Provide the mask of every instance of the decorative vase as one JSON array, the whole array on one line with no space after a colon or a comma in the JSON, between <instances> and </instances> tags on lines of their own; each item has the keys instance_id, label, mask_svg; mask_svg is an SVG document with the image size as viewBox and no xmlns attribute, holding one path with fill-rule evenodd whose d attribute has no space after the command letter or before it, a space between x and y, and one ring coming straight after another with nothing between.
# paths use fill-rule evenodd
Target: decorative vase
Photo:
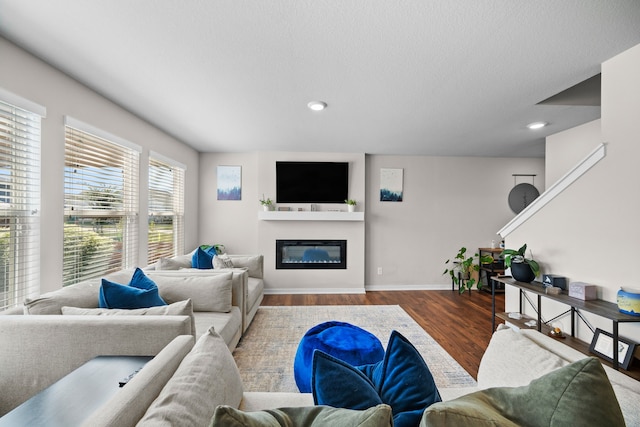
<instances>
[{"instance_id":1,"label":"decorative vase","mask_svg":"<svg viewBox=\"0 0 640 427\"><path fill-rule=\"evenodd\" d=\"M631 315L636 316L640 316L640 290L636 289L627 288L621 287L617 294L617 304L620 312Z\"/></svg>"},{"instance_id":2,"label":"decorative vase","mask_svg":"<svg viewBox=\"0 0 640 427\"><path fill-rule=\"evenodd\" d=\"M348 207L348 212L354 212L355 210L355 205L347 205Z\"/></svg>"},{"instance_id":3,"label":"decorative vase","mask_svg":"<svg viewBox=\"0 0 640 427\"><path fill-rule=\"evenodd\" d=\"M535 275L531 269L528 263L511 263L511 274L514 279L520 282L524 282L529 283L535 279Z\"/></svg>"}]
</instances>

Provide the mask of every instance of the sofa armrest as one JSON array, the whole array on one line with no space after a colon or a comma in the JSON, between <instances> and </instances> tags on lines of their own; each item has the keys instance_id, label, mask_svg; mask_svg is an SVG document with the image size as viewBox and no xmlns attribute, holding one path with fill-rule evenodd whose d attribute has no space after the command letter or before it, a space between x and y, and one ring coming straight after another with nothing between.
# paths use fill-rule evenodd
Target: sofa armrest
<instances>
[{"instance_id":1,"label":"sofa armrest","mask_svg":"<svg viewBox=\"0 0 640 427\"><path fill-rule=\"evenodd\" d=\"M263 279L264 273L264 259L263 255L228 255L235 267L243 268L247 268L250 277L254 277L259 279Z\"/></svg>"},{"instance_id":2,"label":"sofa armrest","mask_svg":"<svg viewBox=\"0 0 640 427\"><path fill-rule=\"evenodd\" d=\"M27 316L0 316L0 390L4 391L0 403L0 416L9 411L91 359L100 355L156 355L177 336L191 334L191 320L189 316L70 316L31 315Z\"/></svg>"},{"instance_id":3,"label":"sofa armrest","mask_svg":"<svg viewBox=\"0 0 640 427\"><path fill-rule=\"evenodd\" d=\"M129 383L122 390L96 411L83 423L84 426L97 427L105 426L132 427L136 425L173 375L185 357L192 348L195 342L193 336L179 336L172 341L141 369Z\"/></svg>"}]
</instances>

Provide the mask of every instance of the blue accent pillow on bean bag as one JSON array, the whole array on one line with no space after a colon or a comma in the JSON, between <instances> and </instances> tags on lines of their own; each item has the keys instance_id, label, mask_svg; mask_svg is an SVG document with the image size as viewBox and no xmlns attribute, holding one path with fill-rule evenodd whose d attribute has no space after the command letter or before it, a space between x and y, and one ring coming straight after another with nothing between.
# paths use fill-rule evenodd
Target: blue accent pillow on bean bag
<instances>
[{"instance_id":1,"label":"blue accent pillow on bean bag","mask_svg":"<svg viewBox=\"0 0 640 427\"><path fill-rule=\"evenodd\" d=\"M379 339L369 332L357 326L345 322L329 321L317 325L308 330L300 341L294 360L294 377L300 393L311 393L311 383L313 356L314 350L320 350L353 366L375 363L382 360L384 356L384 349Z\"/></svg>"},{"instance_id":2,"label":"blue accent pillow on bean bag","mask_svg":"<svg viewBox=\"0 0 640 427\"><path fill-rule=\"evenodd\" d=\"M424 410L432 404L442 401L431 373L420 354L408 340L396 331L392 331L384 358L378 363L354 367L319 350L314 351L312 378L312 389L314 404L361 410L383 403L392 407L394 427L414 427L419 425Z\"/></svg>"},{"instance_id":3,"label":"blue accent pillow on bean bag","mask_svg":"<svg viewBox=\"0 0 640 427\"><path fill-rule=\"evenodd\" d=\"M192 267L200 269L213 269L213 258L216 254L216 250L214 246L202 245L195 251L192 257Z\"/></svg>"},{"instance_id":4,"label":"blue accent pillow on bean bag","mask_svg":"<svg viewBox=\"0 0 640 427\"><path fill-rule=\"evenodd\" d=\"M136 268L133 276L128 285L124 285L112 282L103 278L101 287L99 293L99 307L111 309L135 309L166 305L168 304L160 297L157 285L152 280L147 277L141 269Z\"/></svg>"}]
</instances>

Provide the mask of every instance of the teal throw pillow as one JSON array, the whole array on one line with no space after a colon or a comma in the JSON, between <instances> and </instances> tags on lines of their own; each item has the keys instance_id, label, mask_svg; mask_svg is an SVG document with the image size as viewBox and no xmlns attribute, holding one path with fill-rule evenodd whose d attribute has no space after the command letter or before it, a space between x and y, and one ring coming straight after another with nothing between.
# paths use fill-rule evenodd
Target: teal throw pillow
<instances>
[{"instance_id":1,"label":"teal throw pillow","mask_svg":"<svg viewBox=\"0 0 640 427\"><path fill-rule=\"evenodd\" d=\"M425 409L435 402L440 402L441 398L429 369L421 355L409 341L397 331L392 331L383 360L374 364L353 367L319 350L315 350L312 371L312 391L315 404L351 409L366 409L383 403L392 407L394 427L417 426Z\"/></svg>"},{"instance_id":2,"label":"teal throw pillow","mask_svg":"<svg viewBox=\"0 0 640 427\"><path fill-rule=\"evenodd\" d=\"M216 250L214 246L202 245L197 248L192 257L192 267L199 269L213 269L213 258L216 254Z\"/></svg>"},{"instance_id":3,"label":"teal throw pillow","mask_svg":"<svg viewBox=\"0 0 640 427\"><path fill-rule=\"evenodd\" d=\"M420 426L429 427L442 427L454 425L460 427L497 426L553 427L576 426L586 427L615 426L625 426L625 421L612 386L599 360L592 357L588 357L558 369L530 382L528 386L516 387L495 387L468 394L454 400L434 404L425 411Z\"/></svg>"},{"instance_id":4,"label":"teal throw pillow","mask_svg":"<svg viewBox=\"0 0 640 427\"><path fill-rule=\"evenodd\" d=\"M152 280L147 277L141 269L136 268L131 280L127 285L115 283L103 278L101 287L99 293L99 307L111 309L135 309L166 305L166 302L160 297L157 285Z\"/></svg>"}]
</instances>

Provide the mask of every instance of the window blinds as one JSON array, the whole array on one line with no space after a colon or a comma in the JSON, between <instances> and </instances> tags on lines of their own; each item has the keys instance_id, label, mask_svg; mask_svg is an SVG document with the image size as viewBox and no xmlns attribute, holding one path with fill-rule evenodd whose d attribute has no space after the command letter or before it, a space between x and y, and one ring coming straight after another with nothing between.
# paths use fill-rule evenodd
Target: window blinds
<instances>
[{"instance_id":1,"label":"window blinds","mask_svg":"<svg viewBox=\"0 0 640 427\"><path fill-rule=\"evenodd\" d=\"M138 178L139 150L112 141L85 130L95 130L72 120L67 120L65 131L65 155L64 188L65 196L63 285L68 285L126 268L130 268L136 266L138 247Z\"/></svg>"},{"instance_id":2,"label":"window blinds","mask_svg":"<svg viewBox=\"0 0 640 427\"><path fill-rule=\"evenodd\" d=\"M41 116L0 100L0 309L20 304L28 297L39 294L40 272L40 160Z\"/></svg>"},{"instance_id":3,"label":"window blinds","mask_svg":"<svg viewBox=\"0 0 640 427\"><path fill-rule=\"evenodd\" d=\"M151 153L149 164L149 222L148 245L148 262L152 263L163 257L169 257L182 254L184 250L184 184L185 168L163 158L159 154Z\"/></svg>"}]
</instances>

